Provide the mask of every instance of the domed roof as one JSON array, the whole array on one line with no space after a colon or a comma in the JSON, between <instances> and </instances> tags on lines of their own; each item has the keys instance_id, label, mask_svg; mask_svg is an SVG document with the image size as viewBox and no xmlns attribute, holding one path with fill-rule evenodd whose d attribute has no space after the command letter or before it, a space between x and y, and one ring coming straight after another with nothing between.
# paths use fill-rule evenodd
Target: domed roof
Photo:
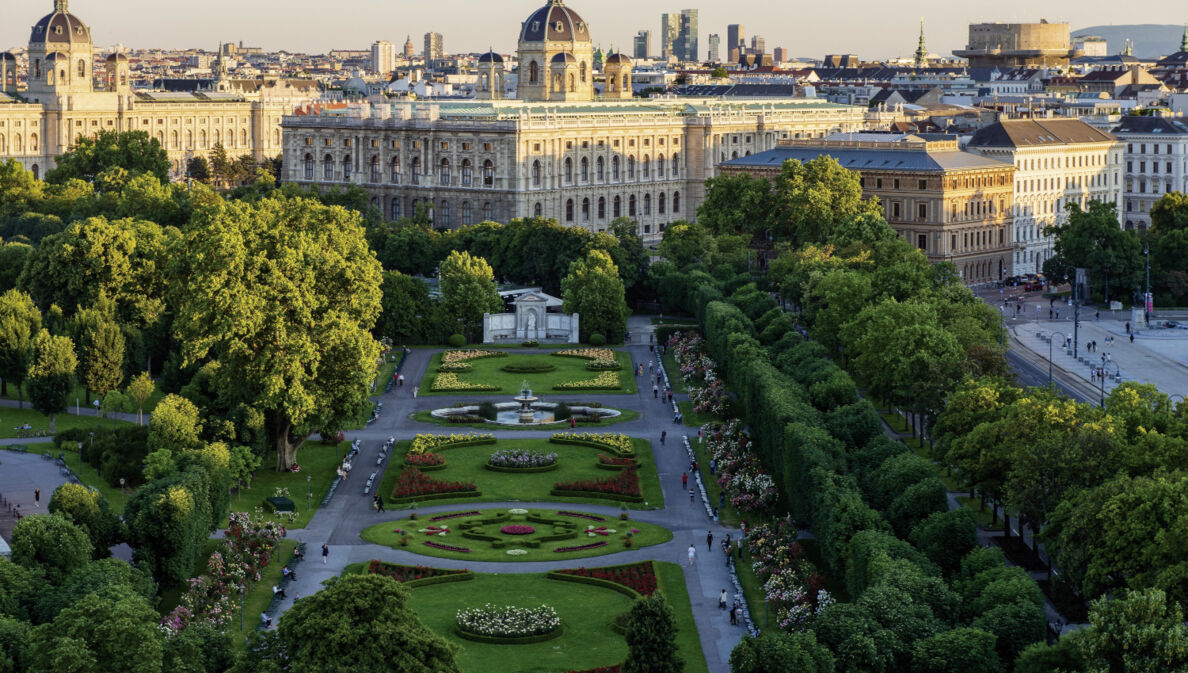
<instances>
[{"instance_id":1,"label":"domed roof","mask_svg":"<svg viewBox=\"0 0 1188 673\"><path fill-rule=\"evenodd\" d=\"M29 43L91 43L91 35L88 27L78 18L69 12L67 0L55 0L55 11L45 16L33 26Z\"/></svg>"},{"instance_id":2,"label":"domed roof","mask_svg":"<svg viewBox=\"0 0 1188 673\"><path fill-rule=\"evenodd\" d=\"M504 61L503 57L500 54L490 51L481 55L478 60L478 64L489 63L503 63Z\"/></svg>"},{"instance_id":3,"label":"domed roof","mask_svg":"<svg viewBox=\"0 0 1188 673\"><path fill-rule=\"evenodd\" d=\"M106 57L105 61L109 63L116 62L126 62L130 59L124 54L122 53L113 53Z\"/></svg>"},{"instance_id":4,"label":"domed roof","mask_svg":"<svg viewBox=\"0 0 1188 673\"><path fill-rule=\"evenodd\" d=\"M54 52L47 55L45 59L47 63L55 62L59 60L65 61L69 60L67 56L60 52Z\"/></svg>"},{"instance_id":5,"label":"domed roof","mask_svg":"<svg viewBox=\"0 0 1188 673\"><path fill-rule=\"evenodd\" d=\"M578 59L568 52L562 52L554 55L551 60L552 64L569 63L576 63Z\"/></svg>"},{"instance_id":6,"label":"domed roof","mask_svg":"<svg viewBox=\"0 0 1188 673\"><path fill-rule=\"evenodd\" d=\"M589 27L580 16L565 6L563 0L550 0L548 4L537 10L524 21L520 41L527 42L559 41L582 42L590 42Z\"/></svg>"},{"instance_id":7,"label":"domed roof","mask_svg":"<svg viewBox=\"0 0 1188 673\"><path fill-rule=\"evenodd\" d=\"M606 63L608 65L614 64L625 65L632 65L632 60L621 53L616 53L607 58Z\"/></svg>"},{"instance_id":8,"label":"domed roof","mask_svg":"<svg viewBox=\"0 0 1188 673\"><path fill-rule=\"evenodd\" d=\"M0 61L11 62L15 62L16 60L15 56L9 52L0 53Z\"/></svg>"}]
</instances>

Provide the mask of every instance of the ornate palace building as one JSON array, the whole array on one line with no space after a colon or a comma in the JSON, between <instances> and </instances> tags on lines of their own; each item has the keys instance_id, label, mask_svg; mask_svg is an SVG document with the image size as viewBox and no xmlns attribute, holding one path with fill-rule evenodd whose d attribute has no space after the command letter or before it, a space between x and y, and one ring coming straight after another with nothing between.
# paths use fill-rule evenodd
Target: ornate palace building
<instances>
[{"instance_id":1,"label":"ornate palace building","mask_svg":"<svg viewBox=\"0 0 1188 673\"><path fill-rule=\"evenodd\" d=\"M190 157L207 155L215 145L221 144L232 158L246 154L261 159L281 154L281 119L293 109L317 96L316 88L285 80L254 81L250 91L245 91L240 81L230 79L222 63L216 65L216 78L211 90L188 93L135 92L131 86L128 58L122 54L109 55L102 66L101 86L97 88L93 71L94 47L90 28L68 10L68 0L54 0L53 11L32 26L24 88L14 55L0 52L0 158L14 158L39 177L55 166L55 158L70 148L80 136L90 136L102 130L143 131L157 139L168 153L175 175L181 175Z\"/></svg>"},{"instance_id":2,"label":"ornate palace building","mask_svg":"<svg viewBox=\"0 0 1188 673\"><path fill-rule=\"evenodd\" d=\"M603 231L616 217L636 218L645 241L657 241L668 222L695 218L708 178L715 175L720 162L773 148L781 140L863 129L866 109L810 99L725 100L721 99L632 98L632 61L625 54L610 55L596 81L590 26L561 0L552 0L523 21L520 34L517 100L502 100L505 66L502 56L488 52L479 61L478 100L370 103L291 116L283 120L285 180L319 188L357 184L370 191L373 203L392 219L427 208L439 228L534 216L558 219L562 224Z\"/></svg>"}]
</instances>

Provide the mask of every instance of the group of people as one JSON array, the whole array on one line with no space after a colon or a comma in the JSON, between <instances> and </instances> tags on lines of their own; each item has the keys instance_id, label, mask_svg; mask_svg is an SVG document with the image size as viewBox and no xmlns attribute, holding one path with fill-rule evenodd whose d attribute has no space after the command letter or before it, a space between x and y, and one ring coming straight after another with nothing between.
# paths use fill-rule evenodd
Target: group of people
<instances>
[{"instance_id":1,"label":"group of people","mask_svg":"<svg viewBox=\"0 0 1188 673\"><path fill-rule=\"evenodd\" d=\"M722 589L719 598L719 610L729 610L730 625L741 625L742 621L742 609L739 596L736 594L733 600L733 604L728 606L728 594L726 589Z\"/></svg>"},{"instance_id":2,"label":"group of people","mask_svg":"<svg viewBox=\"0 0 1188 673\"><path fill-rule=\"evenodd\" d=\"M380 513L384 513L384 502L381 495L377 492L372 499L372 508L376 511Z\"/></svg>"}]
</instances>

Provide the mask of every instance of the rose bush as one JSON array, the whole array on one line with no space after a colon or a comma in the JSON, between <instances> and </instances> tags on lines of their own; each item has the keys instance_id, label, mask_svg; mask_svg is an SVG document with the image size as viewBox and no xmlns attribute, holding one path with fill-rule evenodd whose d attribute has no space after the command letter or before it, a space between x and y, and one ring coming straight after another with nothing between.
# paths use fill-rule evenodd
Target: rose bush
<instances>
[{"instance_id":1,"label":"rose bush","mask_svg":"<svg viewBox=\"0 0 1188 673\"><path fill-rule=\"evenodd\" d=\"M562 624L554 608L547 605L542 605L536 608L523 608L512 606L498 606L487 604L481 607L459 610L456 617L458 626L462 631L479 635L498 637L524 637L547 634L556 631Z\"/></svg>"},{"instance_id":2,"label":"rose bush","mask_svg":"<svg viewBox=\"0 0 1188 673\"><path fill-rule=\"evenodd\" d=\"M472 492L477 490L475 484L471 482L437 480L415 468L408 468L401 472L392 493L393 499L404 499L427 495Z\"/></svg>"},{"instance_id":3,"label":"rose bush","mask_svg":"<svg viewBox=\"0 0 1188 673\"><path fill-rule=\"evenodd\" d=\"M547 454L529 450L517 449L504 449L496 452L489 457L489 464L496 467L511 468L527 468L546 467L557 463L557 453L551 453Z\"/></svg>"}]
</instances>

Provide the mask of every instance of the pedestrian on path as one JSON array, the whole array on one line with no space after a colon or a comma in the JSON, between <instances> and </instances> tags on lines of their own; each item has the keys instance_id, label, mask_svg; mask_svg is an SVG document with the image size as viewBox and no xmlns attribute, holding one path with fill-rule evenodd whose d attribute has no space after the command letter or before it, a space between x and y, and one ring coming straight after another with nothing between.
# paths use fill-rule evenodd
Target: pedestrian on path
<instances>
[{"instance_id":1,"label":"pedestrian on path","mask_svg":"<svg viewBox=\"0 0 1188 673\"><path fill-rule=\"evenodd\" d=\"M687 488L688 484L688 474L687 472L682 474L682 488Z\"/></svg>"},{"instance_id":2,"label":"pedestrian on path","mask_svg":"<svg viewBox=\"0 0 1188 673\"><path fill-rule=\"evenodd\" d=\"M654 384L653 386L653 390L654 398L658 398L659 394L659 390L658 385Z\"/></svg>"},{"instance_id":3,"label":"pedestrian on path","mask_svg":"<svg viewBox=\"0 0 1188 673\"><path fill-rule=\"evenodd\" d=\"M736 611L734 607L729 608L730 625L737 625L737 620Z\"/></svg>"},{"instance_id":4,"label":"pedestrian on path","mask_svg":"<svg viewBox=\"0 0 1188 673\"><path fill-rule=\"evenodd\" d=\"M666 436L666 430L662 430L662 432L660 438L660 442L663 446L665 444Z\"/></svg>"},{"instance_id":5,"label":"pedestrian on path","mask_svg":"<svg viewBox=\"0 0 1188 673\"><path fill-rule=\"evenodd\" d=\"M690 566L694 565L695 560L696 556L696 551L694 545L690 544L688 551L688 563Z\"/></svg>"},{"instance_id":6,"label":"pedestrian on path","mask_svg":"<svg viewBox=\"0 0 1188 673\"><path fill-rule=\"evenodd\" d=\"M419 386L414 386L413 391L413 398L417 398L419 389Z\"/></svg>"},{"instance_id":7,"label":"pedestrian on path","mask_svg":"<svg viewBox=\"0 0 1188 673\"><path fill-rule=\"evenodd\" d=\"M1132 332L1129 336L1129 342L1133 344L1135 338L1133 333Z\"/></svg>"},{"instance_id":8,"label":"pedestrian on path","mask_svg":"<svg viewBox=\"0 0 1188 673\"><path fill-rule=\"evenodd\" d=\"M324 543L322 546L322 554L323 564L326 565L327 563L327 558L329 553L328 544Z\"/></svg>"},{"instance_id":9,"label":"pedestrian on path","mask_svg":"<svg viewBox=\"0 0 1188 673\"><path fill-rule=\"evenodd\" d=\"M34 496L35 498L35 507L39 508L40 494L40 490L39 488L35 488Z\"/></svg>"},{"instance_id":10,"label":"pedestrian on path","mask_svg":"<svg viewBox=\"0 0 1188 673\"><path fill-rule=\"evenodd\" d=\"M695 503L695 493L694 489L690 489L689 492L690 502L690 506L693 507Z\"/></svg>"},{"instance_id":11,"label":"pedestrian on path","mask_svg":"<svg viewBox=\"0 0 1188 673\"><path fill-rule=\"evenodd\" d=\"M376 494L376 500L379 514L384 512L384 502L382 497L380 494Z\"/></svg>"},{"instance_id":12,"label":"pedestrian on path","mask_svg":"<svg viewBox=\"0 0 1188 673\"><path fill-rule=\"evenodd\" d=\"M404 375L400 374L398 378L398 386L403 387L405 379Z\"/></svg>"},{"instance_id":13,"label":"pedestrian on path","mask_svg":"<svg viewBox=\"0 0 1188 673\"><path fill-rule=\"evenodd\" d=\"M670 389L669 387L667 395L668 401L670 404L672 401L673 395L673 391L671 387Z\"/></svg>"},{"instance_id":14,"label":"pedestrian on path","mask_svg":"<svg viewBox=\"0 0 1188 673\"><path fill-rule=\"evenodd\" d=\"M723 588L720 593L719 598L719 610L726 610L728 606L728 595L726 589Z\"/></svg>"},{"instance_id":15,"label":"pedestrian on path","mask_svg":"<svg viewBox=\"0 0 1188 673\"><path fill-rule=\"evenodd\" d=\"M654 362L649 361L648 365L649 377L651 376L654 370Z\"/></svg>"},{"instance_id":16,"label":"pedestrian on path","mask_svg":"<svg viewBox=\"0 0 1188 673\"><path fill-rule=\"evenodd\" d=\"M712 547L713 537L712 531L707 531L706 544L707 542L707 552L712 551Z\"/></svg>"},{"instance_id":17,"label":"pedestrian on path","mask_svg":"<svg viewBox=\"0 0 1188 673\"><path fill-rule=\"evenodd\" d=\"M704 434L704 429L703 427L699 427L698 432L698 438L699 444L703 442Z\"/></svg>"},{"instance_id":18,"label":"pedestrian on path","mask_svg":"<svg viewBox=\"0 0 1188 673\"><path fill-rule=\"evenodd\" d=\"M570 423L571 429L574 429L576 425L576 421L574 417L572 415L569 420L570 420Z\"/></svg>"}]
</instances>

